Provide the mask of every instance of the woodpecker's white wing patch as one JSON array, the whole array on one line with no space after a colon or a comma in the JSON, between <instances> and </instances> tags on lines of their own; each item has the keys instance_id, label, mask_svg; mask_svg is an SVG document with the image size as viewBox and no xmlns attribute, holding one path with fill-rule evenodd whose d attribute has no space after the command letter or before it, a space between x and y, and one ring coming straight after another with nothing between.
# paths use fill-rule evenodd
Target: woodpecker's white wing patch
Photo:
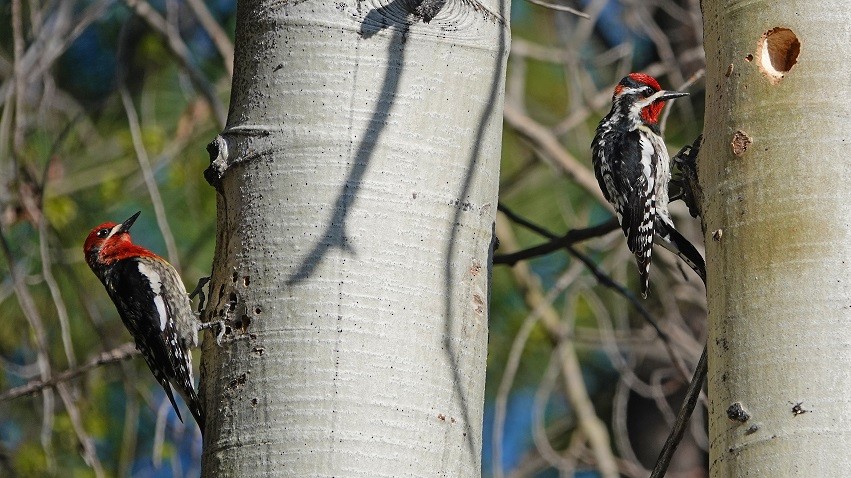
<instances>
[{"instance_id":1,"label":"woodpecker's white wing patch","mask_svg":"<svg viewBox=\"0 0 851 478\"><path fill-rule=\"evenodd\" d=\"M168 319L168 314L165 302L162 296L162 284L160 274L147 264L143 262L139 261L138 266L140 273L144 275L149 281L151 289L155 294L153 301L156 307L158 313L160 329L161 331L165 330Z\"/></svg>"},{"instance_id":2,"label":"woodpecker's white wing patch","mask_svg":"<svg viewBox=\"0 0 851 478\"><path fill-rule=\"evenodd\" d=\"M167 313L165 304L161 295L156 295L154 299L155 304L159 315L160 323L160 330L165 330L167 317Z\"/></svg>"}]
</instances>

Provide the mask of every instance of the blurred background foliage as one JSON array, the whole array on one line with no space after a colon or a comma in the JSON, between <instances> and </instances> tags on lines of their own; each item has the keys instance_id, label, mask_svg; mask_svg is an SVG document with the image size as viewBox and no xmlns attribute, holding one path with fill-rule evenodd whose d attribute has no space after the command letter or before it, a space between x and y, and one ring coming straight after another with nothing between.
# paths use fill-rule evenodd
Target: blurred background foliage
<instances>
[{"instance_id":1,"label":"blurred background foliage","mask_svg":"<svg viewBox=\"0 0 851 478\"><path fill-rule=\"evenodd\" d=\"M82 259L82 241L91 228L105 221L120 221L141 209L133 239L172 260L190 288L209 271L214 247L215 195L201 174L209 163L205 147L221 128L230 88L229 54L235 22L234 0L74 0L46 1L0 0L0 227L3 257L0 267L0 377L0 476L197 476L200 462L200 438L193 424L181 425L143 362L138 357L97 367L55 389L11 399L2 396L32 381L75 368L131 340L107 296ZM645 476L666 436L686 381L652 328L620 292L600 286L592 273L565 250L509 266L493 267L483 467L484 476L598 476L599 450L593 449L566 376L559 375L559 349L569 345L580 362L583 388L603 426L621 476ZM590 19L523 0L512 2L512 46L508 69L500 201L506 208L556 234L609 221L609 210L574 178L575 167L591 172L589 147L597 122L608 111L613 85L629 71L648 71L669 88L686 87L693 96L676 102L665 132L672 153L701 132L703 51L699 0L568 0L562 4L588 13ZM702 283L663 252L657 256L650 298L642 303L670 337L670 346L691 371L700 353L706 311ZM610 278L636 291L635 265L618 231L576 245ZM706 476L705 427L700 407L690 437L679 452L670 476ZM545 238L499 215L500 254L547 242ZM700 245L699 225L680 208L674 209L687 236Z\"/></svg>"}]
</instances>

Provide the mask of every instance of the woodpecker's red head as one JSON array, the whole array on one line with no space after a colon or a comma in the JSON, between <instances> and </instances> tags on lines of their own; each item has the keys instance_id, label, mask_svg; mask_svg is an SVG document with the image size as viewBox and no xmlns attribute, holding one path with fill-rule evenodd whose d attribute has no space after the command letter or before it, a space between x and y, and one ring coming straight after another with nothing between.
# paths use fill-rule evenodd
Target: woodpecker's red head
<instances>
[{"instance_id":1,"label":"woodpecker's red head","mask_svg":"<svg viewBox=\"0 0 851 478\"><path fill-rule=\"evenodd\" d=\"M638 116L643 123L650 125L658 125L659 116L664 106L665 101L688 95L688 93L682 92L662 90L660 85L656 79L643 73L630 73L619 82L614 91L613 102L616 108L619 104L624 113Z\"/></svg>"},{"instance_id":2,"label":"woodpecker's red head","mask_svg":"<svg viewBox=\"0 0 851 478\"><path fill-rule=\"evenodd\" d=\"M128 257L153 255L150 251L132 243L129 230L142 211L139 211L123 222L119 224L112 222L106 222L92 229L84 243L84 251L86 262L94 270L100 267L109 265L117 261Z\"/></svg>"}]
</instances>

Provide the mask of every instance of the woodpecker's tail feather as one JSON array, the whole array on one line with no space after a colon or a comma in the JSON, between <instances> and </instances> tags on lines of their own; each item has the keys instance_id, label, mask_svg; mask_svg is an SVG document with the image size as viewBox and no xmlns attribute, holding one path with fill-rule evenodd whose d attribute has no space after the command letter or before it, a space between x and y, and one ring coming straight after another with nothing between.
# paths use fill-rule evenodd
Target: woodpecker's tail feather
<instances>
[{"instance_id":1,"label":"woodpecker's tail feather","mask_svg":"<svg viewBox=\"0 0 851 478\"><path fill-rule=\"evenodd\" d=\"M168 398L178 418L183 423L183 420L174 396L172 388L167 378L163 375L158 375L155 371L154 374L155 377L165 391Z\"/></svg>"},{"instance_id":2,"label":"woodpecker's tail feather","mask_svg":"<svg viewBox=\"0 0 851 478\"><path fill-rule=\"evenodd\" d=\"M173 382L163 374L159 373L159 369L156 370L152 369L154 376L164 390L180 422L184 422L178 406L175 399L173 391L177 391L186 404L197 423L203 436L205 419L200 403L194 388L187 390L180 386L178 382Z\"/></svg>"},{"instance_id":3,"label":"woodpecker's tail feather","mask_svg":"<svg viewBox=\"0 0 851 478\"><path fill-rule=\"evenodd\" d=\"M204 432L205 416L200 404L200 401L194 388L185 388L176 383L172 383L172 386L178 391L191 413L197 423L202 434L202 436ZM169 389L164 385L177 413L180 419L180 416Z\"/></svg>"},{"instance_id":4,"label":"woodpecker's tail feather","mask_svg":"<svg viewBox=\"0 0 851 478\"><path fill-rule=\"evenodd\" d=\"M635 254L641 285L641 290L642 298L646 299L649 289L649 280L651 263L652 245L644 251Z\"/></svg>"},{"instance_id":5,"label":"woodpecker's tail feather","mask_svg":"<svg viewBox=\"0 0 851 478\"><path fill-rule=\"evenodd\" d=\"M678 256L692 268L701 278L705 284L706 276L706 271L705 260L698 250L684 237L675 229L674 225L665 218L659 216L656 226L656 231L655 242Z\"/></svg>"}]
</instances>

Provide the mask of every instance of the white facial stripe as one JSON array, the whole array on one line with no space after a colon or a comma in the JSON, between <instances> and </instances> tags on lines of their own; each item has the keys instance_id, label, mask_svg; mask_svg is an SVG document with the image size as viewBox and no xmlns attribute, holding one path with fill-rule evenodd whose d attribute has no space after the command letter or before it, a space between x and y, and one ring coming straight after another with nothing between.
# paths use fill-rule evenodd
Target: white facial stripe
<instances>
[{"instance_id":1,"label":"white facial stripe","mask_svg":"<svg viewBox=\"0 0 851 478\"><path fill-rule=\"evenodd\" d=\"M634 109L640 110L653 103L660 97L666 93L665 91L658 91L652 95L640 101L636 101Z\"/></svg>"},{"instance_id":2,"label":"white facial stripe","mask_svg":"<svg viewBox=\"0 0 851 478\"><path fill-rule=\"evenodd\" d=\"M154 302L158 312L160 329L163 330L165 329L168 317L167 311L161 292L162 287L161 280L159 273L147 264L143 262L138 262L139 271L148 279L151 289L155 293Z\"/></svg>"}]
</instances>

